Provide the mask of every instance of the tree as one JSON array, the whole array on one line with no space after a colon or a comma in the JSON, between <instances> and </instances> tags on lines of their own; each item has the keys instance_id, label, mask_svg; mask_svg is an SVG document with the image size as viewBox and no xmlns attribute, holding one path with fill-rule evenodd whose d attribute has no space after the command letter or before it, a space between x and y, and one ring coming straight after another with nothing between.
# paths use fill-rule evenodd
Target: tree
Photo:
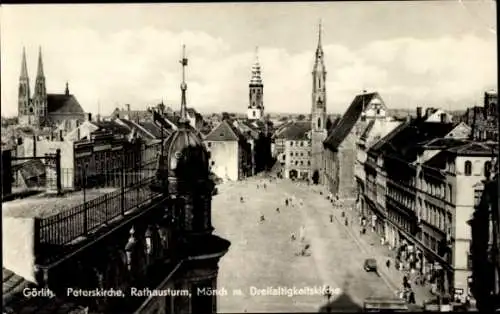
<instances>
[{"instance_id":1,"label":"tree","mask_svg":"<svg viewBox=\"0 0 500 314\"><path fill-rule=\"evenodd\" d=\"M301 114L299 116L298 114L297 120L301 121L305 119L306 118L305 115Z\"/></svg>"},{"instance_id":2,"label":"tree","mask_svg":"<svg viewBox=\"0 0 500 314\"><path fill-rule=\"evenodd\" d=\"M230 116L228 112L222 112L222 120L225 120L230 119Z\"/></svg>"}]
</instances>

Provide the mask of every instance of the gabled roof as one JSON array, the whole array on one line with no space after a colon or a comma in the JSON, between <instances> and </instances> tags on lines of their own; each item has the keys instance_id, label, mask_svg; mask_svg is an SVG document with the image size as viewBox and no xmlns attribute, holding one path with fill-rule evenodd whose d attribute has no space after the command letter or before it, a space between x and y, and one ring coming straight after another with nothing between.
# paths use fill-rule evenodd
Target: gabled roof
<instances>
[{"instance_id":1,"label":"gabled roof","mask_svg":"<svg viewBox=\"0 0 500 314\"><path fill-rule=\"evenodd\" d=\"M71 113L85 114L81 106L77 100L74 95L58 94L47 94L47 105L49 113Z\"/></svg>"},{"instance_id":2,"label":"gabled roof","mask_svg":"<svg viewBox=\"0 0 500 314\"><path fill-rule=\"evenodd\" d=\"M338 147L344 140L351 131L356 123L360 119L361 115L364 110L376 96L380 98L379 93L376 92L372 93L368 93L357 95L354 99L349 107L341 118L332 132L327 138L324 142L325 147L335 151Z\"/></svg>"},{"instance_id":3,"label":"gabled roof","mask_svg":"<svg viewBox=\"0 0 500 314\"><path fill-rule=\"evenodd\" d=\"M218 124L204 139L206 141L237 141L241 138L240 137L241 134L237 134L240 132L236 132L236 129L232 127L230 122L226 120L224 120Z\"/></svg>"},{"instance_id":4,"label":"gabled roof","mask_svg":"<svg viewBox=\"0 0 500 314\"><path fill-rule=\"evenodd\" d=\"M309 131L310 133L311 127L311 123L308 121L297 121L291 123L284 128L280 133L276 135L276 138L279 138L287 140L308 140L307 135Z\"/></svg>"}]
</instances>

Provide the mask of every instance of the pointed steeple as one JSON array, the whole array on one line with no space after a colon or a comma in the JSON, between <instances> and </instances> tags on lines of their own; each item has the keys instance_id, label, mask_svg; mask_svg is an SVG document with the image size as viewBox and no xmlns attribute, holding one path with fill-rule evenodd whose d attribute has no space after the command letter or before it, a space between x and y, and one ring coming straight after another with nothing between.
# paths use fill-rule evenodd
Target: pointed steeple
<instances>
[{"instance_id":1,"label":"pointed steeple","mask_svg":"<svg viewBox=\"0 0 500 314\"><path fill-rule=\"evenodd\" d=\"M250 82L251 85L261 85L263 84L261 74L261 67L259 62L258 53L258 47L256 47L255 52L255 59L254 63L252 67L252 74Z\"/></svg>"},{"instance_id":2,"label":"pointed steeple","mask_svg":"<svg viewBox=\"0 0 500 314\"><path fill-rule=\"evenodd\" d=\"M37 70L37 77L44 77L43 65L42 56L41 45L39 48L38 69Z\"/></svg>"},{"instance_id":3,"label":"pointed steeple","mask_svg":"<svg viewBox=\"0 0 500 314\"><path fill-rule=\"evenodd\" d=\"M65 95L68 96L69 96L69 86L68 82L66 82Z\"/></svg>"},{"instance_id":4,"label":"pointed steeple","mask_svg":"<svg viewBox=\"0 0 500 314\"><path fill-rule=\"evenodd\" d=\"M183 45L183 53L182 58L179 62L181 63L182 67L182 82L180 86L182 95L181 98L180 120L181 123L185 124L189 122L187 118L187 112L186 95L187 85L185 81L185 68L188 64L188 59L186 58L185 51L185 45Z\"/></svg>"},{"instance_id":5,"label":"pointed steeple","mask_svg":"<svg viewBox=\"0 0 500 314\"><path fill-rule=\"evenodd\" d=\"M25 47L23 47L22 62L20 78L28 78L28 72L27 67L26 56Z\"/></svg>"},{"instance_id":6,"label":"pointed steeple","mask_svg":"<svg viewBox=\"0 0 500 314\"><path fill-rule=\"evenodd\" d=\"M317 59L322 57L323 56L322 41L322 22L320 18L318 29L318 43L316 51L316 57Z\"/></svg>"}]
</instances>

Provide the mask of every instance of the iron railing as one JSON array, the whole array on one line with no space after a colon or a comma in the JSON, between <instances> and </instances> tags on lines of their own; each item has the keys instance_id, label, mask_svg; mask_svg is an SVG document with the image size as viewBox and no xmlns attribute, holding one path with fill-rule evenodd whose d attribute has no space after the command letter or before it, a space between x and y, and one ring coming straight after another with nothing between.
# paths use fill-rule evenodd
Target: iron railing
<instances>
[{"instance_id":1,"label":"iron railing","mask_svg":"<svg viewBox=\"0 0 500 314\"><path fill-rule=\"evenodd\" d=\"M163 193L151 191L150 186L153 182L155 178L150 178L141 181L134 185L109 193L88 201L82 204L60 213L46 218L38 218L39 234L39 243L57 245L64 245L82 236L86 236L90 233L114 219L120 216L124 216L126 212L146 204L159 197Z\"/></svg>"}]
</instances>

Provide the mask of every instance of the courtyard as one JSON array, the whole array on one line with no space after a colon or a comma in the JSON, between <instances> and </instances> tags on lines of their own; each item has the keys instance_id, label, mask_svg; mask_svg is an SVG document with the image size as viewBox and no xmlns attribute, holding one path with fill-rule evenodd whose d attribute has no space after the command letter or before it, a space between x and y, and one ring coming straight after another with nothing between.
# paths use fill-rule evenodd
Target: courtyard
<instances>
[{"instance_id":1,"label":"courtyard","mask_svg":"<svg viewBox=\"0 0 500 314\"><path fill-rule=\"evenodd\" d=\"M213 223L217 234L231 241L230 251L221 259L218 281L218 289L227 289L228 295L218 297L218 312L325 312L328 301L321 287L329 286L332 293L329 305L332 311L354 311L361 310L364 299L371 297L394 297L394 288L375 272L366 272L363 268L364 259L372 257L369 252L361 247L359 241L340 221L340 216L325 198L308 187L286 180L269 181L263 178L253 177L244 181L224 183L218 186L219 192L214 198L212 204ZM296 293L285 294L287 292L269 293L273 288L295 289ZM305 257L298 254L306 243L311 247ZM285 198L293 198L293 205L285 206ZM267 293L256 294L255 289L267 289ZM305 239L304 243L299 239L302 234ZM292 233L296 235L296 240L291 239ZM330 221L330 214L337 218Z\"/></svg>"}]
</instances>

